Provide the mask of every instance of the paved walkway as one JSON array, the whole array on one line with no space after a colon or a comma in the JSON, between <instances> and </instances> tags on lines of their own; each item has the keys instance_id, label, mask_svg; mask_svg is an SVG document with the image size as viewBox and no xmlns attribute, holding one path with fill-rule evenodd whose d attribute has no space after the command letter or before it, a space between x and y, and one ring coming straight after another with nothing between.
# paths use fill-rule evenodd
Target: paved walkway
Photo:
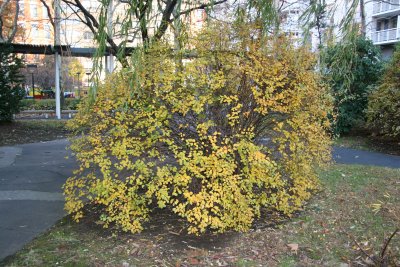
<instances>
[{"instance_id":1,"label":"paved walkway","mask_svg":"<svg viewBox=\"0 0 400 267\"><path fill-rule=\"evenodd\" d=\"M72 159L64 159L68 154L64 147L68 144L66 140L59 140L50 142L29 144L10 147L0 147L0 261L5 257L14 253L39 234L45 231L64 215L63 206L62 185L71 174L75 164ZM396 168L400 168L400 157L377 153L344 148L334 148L333 157L338 163L375 165Z\"/></svg>"},{"instance_id":2,"label":"paved walkway","mask_svg":"<svg viewBox=\"0 0 400 267\"><path fill-rule=\"evenodd\" d=\"M67 177L71 175L74 164L73 159L64 159L69 153L64 149L68 142L65 140L59 140L50 142L29 144L10 147L0 147L0 261L5 257L14 253L39 234L43 232L53 225L58 220L64 216L63 205L64 200L61 188Z\"/></svg>"},{"instance_id":3,"label":"paved walkway","mask_svg":"<svg viewBox=\"0 0 400 267\"><path fill-rule=\"evenodd\" d=\"M345 164L352 164L369 165L385 167L394 168L400 168L400 156L390 155L377 152L373 152L353 149L340 147L333 147L333 158L335 162Z\"/></svg>"}]
</instances>

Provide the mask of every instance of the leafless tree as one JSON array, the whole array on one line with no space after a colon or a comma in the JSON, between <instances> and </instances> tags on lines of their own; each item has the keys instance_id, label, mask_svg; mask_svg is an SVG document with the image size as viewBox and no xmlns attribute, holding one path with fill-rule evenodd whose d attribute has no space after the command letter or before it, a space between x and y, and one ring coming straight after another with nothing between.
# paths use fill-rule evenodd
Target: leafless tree
<instances>
[{"instance_id":1,"label":"leafless tree","mask_svg":"<svg viewBox=\"0 0 400 267\"><path fill-rule=\"evenodd\" d=\"M7 0L0 1L0 43L11 43L17 34L18 28L19 2L19 0L13 0L15 1Z\"/></svg>"},{"instance_id":2,"label":"leafless tree","mask_svg":"<svg viewBox=\"0 0 400 267\"><path fill-rule=\"evenodd\" d=\"M82 0L61 0L64 5L68 8L67 13L72 13L81 23L85 24L95 37L101 36L105 37L106 43L110 50L111 54L120 58L124 58L128 53L125 49L128 45L139 38L144 46L161 39L172 24L183 16L188 15L194 10L205 9L227 2L227 0L211 1L212 2L198 0L185 2L181 0L132 0L118 1L117 5L125 5L125 13L116 23L119 25L113 25L114 33L107 31L107 21L109 14L107 11L110 0L99 4L95 13L82 3ZM45 0L40 1L45 2Z\"/></svg>"}]
</instances>

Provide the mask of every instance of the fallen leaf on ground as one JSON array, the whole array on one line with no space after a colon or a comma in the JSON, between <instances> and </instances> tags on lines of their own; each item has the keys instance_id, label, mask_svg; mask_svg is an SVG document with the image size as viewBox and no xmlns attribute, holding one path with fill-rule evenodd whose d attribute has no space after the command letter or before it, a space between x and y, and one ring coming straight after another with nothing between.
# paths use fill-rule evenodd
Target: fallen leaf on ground
<instances>
[{"instance_id":1,"label":"fallen leaf on ground","mask_svg":"<svg viewBox=\"0 0 400 267\"><path fill-rule=\"evenodd\" d=\"M299 247L299 245L295 243L291 243L286 245L290 248L291 251L297 252L297 251Z\"/></svg>"}]
</instances>

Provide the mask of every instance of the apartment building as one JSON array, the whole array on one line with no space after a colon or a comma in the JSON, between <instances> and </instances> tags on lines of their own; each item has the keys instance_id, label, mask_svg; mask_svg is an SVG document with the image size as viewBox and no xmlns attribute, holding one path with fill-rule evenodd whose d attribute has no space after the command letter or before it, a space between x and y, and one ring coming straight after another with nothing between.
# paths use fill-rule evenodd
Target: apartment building
<instances>
[{"instance_id":1,"label":"apartment building","mask_svg":"<svg viewBox=\"0 0 400 267\"><path fill-rule=\"evenodd\" d=\"M373 43L381 48L384 58L389 58L393 52L395 45L400 39L400 0L375 0L371 1L364 1L364 7L366 27L366 37L372 40ZM318 44L325 38L334 38L334 41L340 40L341 36L340 29L340 24L342 20L346 15L352 4L350 0L326 0L326 11L322 23L327 26L319 31L314 27L306 34L309 34L308 38L312 45L314 51L318 48ZM309 4L309 0L290 0L282 2L280 11L281 17L281 29L289 35L300 41L303 41L306 33L300 20L300 17L307 8ZM361 23L360 6L358 6L354 18L355 22Z\"/></svg>"},{"instance_id":2,"label":"apartment building","mask_svg":"<svg viewBox=\"0 0 400 267\"><path fill-rule=\"evenodd\" d=\"M19 4L18 25L20 29L13 42L23 44L48 45L52 45L54 42L54 33L52 25L49 18L47 10L39 0L20 0ZM33 62L37 62L41 59L40 55L26 55L25 57L28 63Z\"/></svg>"},{"instance_id":3,"label":"apartment building","mask_svg":"<svg viewBox=\"0 0 400 267\"><path fill-rule=\"evenodd\" d=\"M28 44L52 44L54 39L53 30L48 14L47 10L39 0L20 0L19 5L19 19L18 24L23 30L20 35L17 35L15 42L19 43Z\"/></svg>"},{"instance_id":4,"label":"apartment building","mask_svg":"<svg viewBox=\"0 0 400 267\"><path fill-rule=\"evenodd\" d=\"M388 0L382 1L374 0L371 4L369 9L370 13L370 28L370 37L375 45L380 46L384 57L389 57L393 52L395 45L400 39L400 0Z\"/></svg>"},{"instance_id":5,"label":"apartment building","mask_svg":"<svg viewBox=\"0 0 400 267\"><path fill-rule=\"evenodd\" d=\"M306 12L310 4L310 0L278 0L279 13L280 17L280 27L282 31L293 38L300 46L305 42L310 45L312 50L316 51L320 45L326 42L328 38L335 42L341 39L342 34L340 30L340 24L342 20L347 14L347 12L351 5L350 0L326 0L324 9L325 11L318 19L313 15ZM356 12L355 17L355 21L360 21L360 15ZM311 27L306 26L306 21L312 25Z\"/></svg>"}]
</instances>

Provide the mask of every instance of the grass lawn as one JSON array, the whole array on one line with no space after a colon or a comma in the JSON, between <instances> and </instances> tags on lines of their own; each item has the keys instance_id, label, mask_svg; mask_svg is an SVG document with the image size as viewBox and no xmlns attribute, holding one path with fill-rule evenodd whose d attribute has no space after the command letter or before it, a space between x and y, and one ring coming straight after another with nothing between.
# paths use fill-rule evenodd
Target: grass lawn
<instances>
[{"instance_id":1,"label":"grass lawn","mask_svg":"<svg viewBox=\"0 0 400 267\"><path fill-rule=\"evenodd\" d=\"M196 237L185 234L181 220L167 213L159 212L140 234L130 234L102 229L100 225L87 219L77 224L65 218L49 231L36 239L15 255L0 264L7 266L323 266L365 266L377 258L385 239L400 226L400 169L394 169L349 165L333 165L320 172L322 189L307 205L304 211L289 219L277 219L272 216L255 222L253 229L247 233L228 233L220 235L208 234L202 237ZM395 266L400 263L400 232L391 241L385 254L389 259L386 266Z\"/></svg>"},{"instance_id":2,"label":"grass lawn","mask_svg":"<svg viewBox=\"0 0 400 267\"><path fill-rule=\"evenodd\" d=\"M53 140L62 138L66 138L68 131L65 127L66 121L64 120L19 120L9 123L0 123L0 146L20 144L36 142Z\"/></svg>"}]
</instances>

